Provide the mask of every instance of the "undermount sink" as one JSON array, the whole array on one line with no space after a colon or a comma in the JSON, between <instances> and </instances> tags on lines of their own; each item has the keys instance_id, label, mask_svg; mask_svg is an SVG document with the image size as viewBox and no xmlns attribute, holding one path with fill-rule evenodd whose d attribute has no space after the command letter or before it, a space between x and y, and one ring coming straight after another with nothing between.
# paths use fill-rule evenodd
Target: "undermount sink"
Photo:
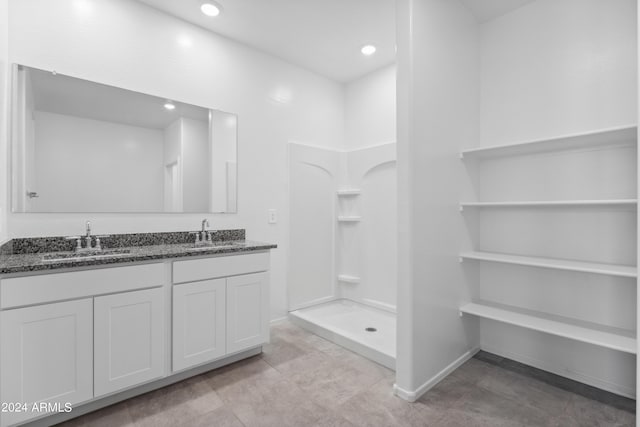
<instances>
[{"instance_id":1,"label":"undermount sink","mask_svg":"<svg viewBox=\"0 0 640 427\"><path fill-rule=\"evenodd\" d=\"M128 255L131 251L128 249L105 249L98 251L76 252L48 253L42 256L43 262L76 261L86 259L105 258L123 256Z\"/></svg>"},{"instance_id":2,"label":"undermount sink","mask_svg":"<svg viewBox=\"0 0 640 427\"><path fill-rule=\"evenodd\" d=\"M219 241L217 242L211 242L206 244L202 244L191 246L193 247L188 248L188 251L202 251L214 249L220 249L236 247L240 245L234 242Z\"/></svg>"}]
</instances>

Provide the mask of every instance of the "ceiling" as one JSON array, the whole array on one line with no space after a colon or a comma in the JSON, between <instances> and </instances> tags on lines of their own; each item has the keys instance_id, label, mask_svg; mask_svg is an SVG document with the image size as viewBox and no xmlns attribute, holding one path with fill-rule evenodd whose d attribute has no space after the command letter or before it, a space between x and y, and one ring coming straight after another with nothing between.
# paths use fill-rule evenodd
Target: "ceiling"
<instances>
[{"instance_id":1,"label":"ceiling","mask_svg":"<svg viewBox=\"0 0 640 427\"><path fill-rule=\"evenodd\" d=\"M163 107L166 99L101 84L32 68L28 68L28 73L34 96L34 104L36 110L109 122L162 130L179 117L185 117L202 121L208 121L208 109L183 103L172 101L176 108L170 112Z\"/></svg>"},{"instance_id":2,"label":"ceiling","mask_svg":"<svg viewBox=\"0 0 640 427\"><path fill-rule=\"evenodd\" d=\"M222 14L213 18L201 14L199 7L202 2L198 0L138 0L143 3L211 31L235 40L340 82L348 82L384 66L391 64L395 61L395 0L213 0L222 7ZM480 22L485 22L518 8L535 0L460 0L464 5L470 9ZM374 55L365 58L359 51L364 44L374 44L378 49Z\"/></svg>"},{"instance_id":3,"label":"ceiling","mask_svg":"<svg viewBox=\"0 0 640 427\"><path fill-rule=\"evenodd\" d=\"M200 12L198 0L138 0L158 9L214 32L223 35L340 82L347 82L395 61L395 0L215 0L222 8L222 13L215 18L207 17ZM374 44L378 49L374 55L365 58L359 51L364 44Z\"/></svg>"},{"instance_id":4,"label":"ceiling","mask_svg":"<svg viewBox=\"0 0 640 427\"><path fill-rule=\"evenodd\" d=\"M534 1L536 0L461 0L462 3L473 12L479 22L485 22L491 20Z\"/></svg>"}]
</instances>

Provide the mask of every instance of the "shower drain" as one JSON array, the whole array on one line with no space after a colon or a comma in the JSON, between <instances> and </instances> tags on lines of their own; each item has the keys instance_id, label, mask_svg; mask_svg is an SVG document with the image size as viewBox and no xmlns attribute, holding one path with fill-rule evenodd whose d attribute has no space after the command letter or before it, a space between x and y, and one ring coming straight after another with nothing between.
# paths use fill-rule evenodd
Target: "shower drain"
<instances>
[{"instance_id":1,"label":"shower drain","mask_svg":"<svg viewBox=\"0 0 640 427\"><path fill-rule=\"evenodd\" d=\"M376 332L377 330L376 328L372 327L369 327L365 328L365 331L370 332Z\"/></svg>"}]
</instances>

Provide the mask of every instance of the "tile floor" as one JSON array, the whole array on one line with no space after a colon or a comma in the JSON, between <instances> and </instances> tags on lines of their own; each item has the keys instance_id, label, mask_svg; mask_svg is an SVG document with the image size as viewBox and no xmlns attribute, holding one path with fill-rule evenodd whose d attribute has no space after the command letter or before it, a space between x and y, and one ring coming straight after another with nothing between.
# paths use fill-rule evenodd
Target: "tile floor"
<instances>
[{"instance_id":1,"label":"tile floor","mask_svg":"<svg viewBox=\"0 0 640 427\"><path fill-rule=\"evenodd\" d=\"M325 427L368 426L379 427L402 426L464 427L469 426L556 426L560 427L611 426L635 426L635 415L551 386L539 381L476 359L471 359L413 405L392 395L393 372L286 322L272 327L272 344L265 347L262 355L207 373L84 416L63 424L68 427L77 426L105 427L126 426L194 426L230 426Z\"/></svg>"}]
</instances>

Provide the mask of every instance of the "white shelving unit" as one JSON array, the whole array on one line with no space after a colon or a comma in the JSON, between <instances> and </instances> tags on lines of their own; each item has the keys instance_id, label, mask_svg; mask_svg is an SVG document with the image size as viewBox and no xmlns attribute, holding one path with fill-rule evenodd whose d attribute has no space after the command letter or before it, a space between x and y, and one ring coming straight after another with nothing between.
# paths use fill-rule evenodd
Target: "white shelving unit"
<instances>
[{"instance_id":1,"label":"white shelving unit","mask_svg":"<svg viewBox=\"0 0 640 427\"><path fill-rule=\"evenodd\" d=\"M623 223L632 228L627 235L623 228L606 228L617 232L616 238L627 239L625 247L637 246L636 226L638 194L628 194L629 198L606 198L606 194L618 194L619 188L624 186L626 193L632 193L634 187L626 184L636 182L637 158L629 156L630 148L637 149L637 125L533 141L466 149L460 152L460 158L475 165L468 170L477 190L482 188L481 194L491 194L492 201L462 201L459 209L471 208L470 216L478 209L477 222L473 216L468 218L475 227L493 227L483 230L475 235L477 247L490 246L492 251L468 251L460 253L460 261L469 260L499 264L505 264L634 279L633 284L637 284L638 270L636 265L610 264L549 257L534 257L493 251L502 246L522 249L522 239L534 240L530 231L518 238L516 228L503 229L497 218L509 222L513 217L530 221L533 227L546 227L561 234L564 230L560 224L571 225L572 236L579 235L581 226L589 227L594 223L581 218L590 211L600 224L620 223L623 214ZM483 300L485 291L479 290L479 300L465 304L460 309L460 313L475 316L631 354L637 354L637 332L602 324L585 322L556 311L551 314L503 304ZM563 192L559 200L544 200L544 190L533 194L527 192L530 187L524 184L520 195L519 182L532 183L531 177L538 169L530 167L521 173L520 168L522 164L548 166L564 172L553 175L556 179L568 179L558 183ZM519 277L497 266L489 279L478 278L485 286L496 284L506 287L509 283L504 277L518 281ZM606 252L597 250L600 242L593 242L593 250L584 252L586 240L581 239L582 246L561 245L568 255L572 248L581 254L590 253L596 258ZM597 170L592 166L603 157L621 164L608 163L609 170L626 171L611 178L606 172ZM580 280L577 276L557 276L558 286L579 286ZM515 174L503 177L509 184L503 187L494 171L497 163L501 172ZM562 207L576 209L575 223L565 211L539 210ZM592 234L608 240L602 245L617 246L613 236L602 232ZM602 184L594 193L603 198L583 198L595 182ZM499 200L504 189L517 200ZM571 303L549 305L570 310ZM518 208L511 212L499 211L494 208ZM603 286L614 286L606 279L599 279ZM549 152L551 156L525 157ZM596 207L613 208L594 212ZM534 276L529 276L523 283L530 283ZM490 176L488 184L480 178ZM599 301L593 299L588 303L598 305ZM548 238L555 239L557 234L552 232ZM552 242L531 251L551 246ZM541 174L548 172L544 168L539 168ZM630 283L621 278L617 283ZM620 259L627 259L619 252ZM559 194L550 191L549 196ZM599 153L588 153L595 150ZM570 198L574 194L579 197Z\"/></svg>"},{"instance_id":2,"label":"white shelving unit","mask_svg":"<svg viewBox=\"0 0 640 427\"><path fill-rule=\"evenodd\" d=\"M520 310L513 307L500 306L484 303L469 303L460 308L461 314L468 314L509 324L558 336L632 354L637 354L637 342L633 332L615 328L600 327L590 323L552 316L543 313Z\"/></svg>"},{"instance_id":3,"label":"white shelving unit","mask_svg":"<svg viewBox=\"0 0 640 427\"><path fill-rule=\"evenodd\" d=\"M532 154L551 151L607 147L635 144L637 135L637 125L626 126L585 133L571 135L567 135L548 139L522 142L511 144L490 146L478 148L472 148L461 150L460 158L473 157L488 157Z\"/></svg>"},{"instance_id":4,"label":"white shelving unit","mask_svg":"<svg viewBox=\"0 0 640 427\"><path fill-rule=\"evenodd\" d=\"M563 270L624 277L637 278L637 267L633 266L587 262L569 260L535 257L521 256L498 253L480 252L464 252L459 255L463 259L476 260L499 263Z\"/></svg>"},{"instance_id":5,"label":"white shelving unit","mask_svg":"<svg viewBox=\"0 0 640 427\"><path fill-rule=\"evenodd\" d=\"M465 208L478 208L523 207L577 207L600 206L637 206L638 200L636 199L611 199L607 200L572 200L532 201L506 201L484 202L464 202L460 204L461 211Z\"/></svg>"}]
</instances>

